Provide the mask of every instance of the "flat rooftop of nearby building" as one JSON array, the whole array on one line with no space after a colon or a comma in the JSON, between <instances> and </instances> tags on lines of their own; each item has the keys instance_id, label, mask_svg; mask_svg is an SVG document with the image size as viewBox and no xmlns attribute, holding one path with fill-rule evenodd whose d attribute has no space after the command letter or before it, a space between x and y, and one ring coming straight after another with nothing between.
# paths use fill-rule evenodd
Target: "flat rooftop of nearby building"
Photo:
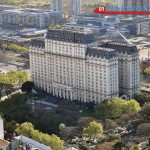
<instances>
[{"instance_id":1,"label":"flat rooftop of nearby building","mask_svg":"<svg viewBox=\"0 0 150 150\"><path fill-rule=\"evenodd\" d=\"M114 52L115 50L110 48L98 47L90 47L90 48L102 51L106 52L104 51L110 52Z\"/></svg>"},{"instance_id":2,"label":"flat rooftop of nearby building","mask_svg":"<svg viewBox=\"0 0 150 150\"><path fill-rule=\"evenodd\" d=\"M89 44L94 42L95 41L93 32L90 30L83 30L79 31L75 30L68 30L61 28L63 29L50 29L48 30L46 38L49 39L59 41L74 43L85 44Z\"/></svg>"},{"instance_id":3,"label":"flat rooftop of nearby building","mask_svg":"<svg viewBox=\"0 0 150 150\"><path fill-rule=\"evenodd\" d=\"M67 26L72 27L76 27L87 28L85 27L90 28L104 29L104 28L90 24L85 25L83 24L69 23L67 23L63 25L63 27L67 27Z\"/></svg>"},{"instance_id":4,"label":"flat rooftop of nearby building","mask_svg":"<svg viewBox=\"0 0 150 150\"><path fill-rule=\"evenodd\" d=\"M0 40L4 41L8 41L19 42L26 42L31 40L26 38L22 38L19 36L8 36L2 35L4 36L0 36Z\"/></svg>"},{"instance_id":5,"label":"flat rooftop of nearby building","mask_svg":"<svg viewBox=\"0 0 150 150\"><path fill-rule=\"evenodd\" d=\"M5 146L9 145L9 142L8 142L4 140L1 140L0 138L0 148Z\"/></svg>"},{"instance_id":6,"label":"flat rooftop of nearby building","mask_svg":"<svg viewBox=\"0 0 150 150\"><path fill-rule=\"evenodd\" d=\"M63 28L59 29L49 29L48 32L51 31L64 32L76 33L83 34L93 34L93 33L90 29L78 30L73 30L75 29L70 30Z\"/></svg>"},{"instance_id":7,"label":"flat rooftop of nearby building","mask_svg":"<svg viewBox=\"0 0 150 150\"><path fill-rule=\"evenodd\" d=\"M50 14L48 13L55 13L53 14L62 13L59 11L48 10L44 10L40 9L42 10L38 9L6 9L8 10L3 10L3 12L14 13L16 13L23 14L21 13L26 14L24 13L28 14L30 13L31 14L39 14L40 13L41 14L46 13Z\"/></svg>"},{"instance_id":8,"label":"flat rooftop of nearby building","mask_svg":"<svg viewBox=\"0 0 150 150\"><path fill-rule=\"evenodd\" d=\"M10 70L16 70L14 71L18 70L17 66L4 63L0 63L0 73L6 73Z\"/></svg>"},{"instance_id":9,"label":"flat rooftop of nearby building","mask_svg":"<svg viewBox=\"0 0 150 150\"><path fill-rule=\"evenodd\" d=\"M111 40L104 40L99 42L103 45L112 45L126 47L135 47L134 43L133 45L129 45L128 43L123 43Z\"/></svg>"},{"instance_id":10,"label":"flat rooftop of nearby building","mask_svg":"<svg viewBox=\"0 0 150 150\"><path fill-rule=\"evenodd\" d=\"M35 38L37 39L33 39L31 40L31 44L34 48L34 45L36 47L40 47L44 48L45 46L45 38Z\"/></svg>"},{"instance_id":11,"label":"flat rooftop of nearby building","mask_svg":"<svg viewBox=\"0 0 150 150\"><path fill-rule=\"evenodd\" d=\"M124 23L130 24L131 23L138 23L150 21L150 18L147 18L138 16L138 17L129 18L123 19L121 21L122 26Z\"/></svg>"},{"instance_id":12,"label":"flat rooftop of nearby building","mask_svg":"<svg viewBox=\"0 0 150 150\"><path fill-rule=\"evenodd\" d=\"M20 136L18 136L14 138L15 140L22 141L24 143L28 143L26 144L30 145L31 148L33 149L33 148L37 149L48 150L52 150L50 147L40 143L29 138L22 135Z\"/></svg>"}]
</instances>

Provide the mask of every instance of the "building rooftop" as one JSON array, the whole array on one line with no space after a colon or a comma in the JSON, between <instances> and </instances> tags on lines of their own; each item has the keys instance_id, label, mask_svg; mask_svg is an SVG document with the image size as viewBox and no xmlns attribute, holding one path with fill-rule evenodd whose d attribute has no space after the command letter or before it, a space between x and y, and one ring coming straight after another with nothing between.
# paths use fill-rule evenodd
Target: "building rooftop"
<instances>
[{"instance_id":1,"label":"building rooftop","mask_svg":"<svg viewBox=\"0 0 150 150\"><path fill-rule=\"evenodd\" d=\"M121 20L121 25L129 24L136 23L149 22L150 20L150 18L146 18L142 16L138 16L136 17L124 19Z\"/></svg>"},{"instance_id":2,"label":"building rooftop","mask_svg":"<svg viewBox=\"0 0 150 150\"><path fill-rule=\"evenodd\" d=\"M1 140L0 138L0 148L4 147L5 146L9 145L9 142L8 142L4 140Z\"/></svg>"},{"instance_id":3,"label":"building rooftop","mask_svg":"<svg viewBox=\"0 0 150 150\"><path fill-rule=\"evenodd\" d=\"M7 36L3 35L3 37L1 34L0 39L0 40L4 41L8 41L19 42L26 42L31 40L29 39L22 38L19 36Z\"/></svg>"},{"instance_id":4,"label":"building rooftop","mask_svg":"<svg viewBox=\"0 0 150 150\"><path fill-rule=\"evenodd\" d=\"M33 140L22 135L21 136L15 137L14 140L17 140L24 143L21 143L24 145L23 148L24 146L30 150L34 149L35 147L35 149L46 150L52 150L50 147L45 145Z\"/></svg>"},{"instance_id":5,"label":"building rooftop","mask_svg":"<svg viewBox=\"0 0 150 150\"><path fill-rule=\"evenodd\" d=\"M97 58L102 57L100 58L110 59L114 57L116 57L116 50L115 49L100 47L89 47L87 50L87 55L95 57L96 55Z\"/></svg>"},{"instance_id":6,"label":"building rooftop","mask_svg":"<svg viewBox=\"0 0 150 150\"><path fill-rule=\"evenodd\" d=\"M136 46L135 45L131 45L123 43L119 43L112 41L104 41L103 43L102 41L100 45L99 43L99 47L109 48L114 49L119 52L126 53L129 55L130 55L135 52L138 52L138 50Z\"/></svg>"},{"instance_id":7,"label":"building rooftop","mask_svg":"<svg viewBox=\"0 0 150 150\"><path fill-rule=\"evenodd\" d=\"M38 9L7 9L2 11L6 13L11 13L24 14L24 15L27 14L36 14L34 15L38 14L42 14L41 15L46 13L47 14L57 14L62 12L50 10L44 10L40 9L42 10Z\"/></svg>"},{"instance_id":8,"label":"building rooftop","mask_svg":"<svg viewBox=\"0 0 150 150\"><path fill-rule=\"evenodd\" d=\"M31 46L36 47L46 48L45 47L45 39L43 38L38 38L36 39L32 39L31 42Z\"/></svg>"},{"instance_id":9,"label":"building rooftop","mask_svg":"<svg viewBox=\"0 0 150 150\"><path fill-rule=\"evenodd\" d=\"M47 33L47 34L46 38L49 39L60 41L68 42L72 43L87 44L93 43L95 41L93 32L90 31L92 30L87 30L77 31L73 30L57 29L49 29Z\"/></svg>"}]
</instances>

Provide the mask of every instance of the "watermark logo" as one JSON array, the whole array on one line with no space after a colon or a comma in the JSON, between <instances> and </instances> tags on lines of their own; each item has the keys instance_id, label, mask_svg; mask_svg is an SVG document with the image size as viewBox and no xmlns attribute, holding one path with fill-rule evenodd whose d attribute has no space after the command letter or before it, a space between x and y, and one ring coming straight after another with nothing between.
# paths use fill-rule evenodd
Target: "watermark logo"
<instances>
[{"instance_id":1,"label":"watermark logo","mask_svg":"<svg viewBox=\"0 0 150 150\"><path fill-rule=\"evenodd\" d=\"M116 15L146 15L150 14L150 7L148 6L144 6L130 7L132 6L127 7L111 6L100 6L98 7L92 12L101 14Z\"/></svg>"}]
</instances>

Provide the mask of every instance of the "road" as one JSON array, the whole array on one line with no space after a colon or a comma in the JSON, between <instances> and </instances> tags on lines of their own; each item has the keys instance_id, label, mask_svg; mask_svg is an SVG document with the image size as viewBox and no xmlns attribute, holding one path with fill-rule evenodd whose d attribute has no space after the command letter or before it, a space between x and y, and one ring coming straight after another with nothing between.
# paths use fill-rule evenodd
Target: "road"
<instances>
[{"instance_id":1,"label":"road","mask_svg":"<svg viewBox=\"0 0 150 150\"><path fill-rule=\"evenodd\" d=\"M16 90L18 91L13 92L10 94L9 95L9 96L13 95L17 93L21 93L21 90ZM4 97L3 95L0 101L3 101L7 99L8 97L6 94Z\"/></svg>"}]
</instances>

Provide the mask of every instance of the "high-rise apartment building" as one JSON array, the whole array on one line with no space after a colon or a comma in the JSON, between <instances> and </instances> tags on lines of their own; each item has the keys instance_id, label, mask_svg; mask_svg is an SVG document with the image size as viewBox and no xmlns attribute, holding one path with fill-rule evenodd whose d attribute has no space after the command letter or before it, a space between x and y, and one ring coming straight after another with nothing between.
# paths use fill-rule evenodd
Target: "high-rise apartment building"
<instances>
[{"instance_id":1,"label":"high-rise apartment building","mask_svg":"<svg viewBox=\"0 0 150 150\"><path fill-rule=\"evenodd\" d=\"M68 15L70 16L77 15L81 14L81 7L82 3L81 5L82 0L68 0Z\"/></svg>"},{"instance_id":2,"label":"high-rise apartment building","mask_svg":"<svg viewBox=\"0 0 150 150\"><path fill-rule=\"evenodd\" d=\"M47 34L45 41L39 40L32 40L32 45L30 48L30 54L31 76L35 86L49 93L51 93L55 96L61 97L72 100L79 100L84 102L88 102L92 101L100 103L103 100L112 98L119 95L119 93L122 95L126 95L130 98L139 91L139 65L138 52L135 46L130 46L111 42L109 43L95 43L93 33L86 31L80 31L54 30L50 29Z\"/></svg>"},{"instance_id":3,"label":"high-rise apartment building","mask_svg":"<svg viewBox=\"0 0 150 150\"><path fill-rule=\"evenodd\" d=\"M55 11L57 11L64 12L64 0L51 0L51 9Z\"/></svg>"},{"instance_id":4,"label":"high-rise apartment building","mask_svg":"<svg viewBox=\"0 0 150 150\"><path fill-rule=\"evenodd\" d=\"M123 7L130 6L149 6L149 0L117 0L117 5L120 6L125 6Z\"/></svg>"},{"instance_id":5,"label":"high-rise apartment building","mask_svg":"<svg viewBox=\"0 0 150 150\"><path fill-rule=\"evenodd\" d=\"M123 7L132 7L145 6L149 6L150 1L148 0L117 0L117 5ZM125 15L128 16L137 16L135 15Z\"/></svg>"},{"instance_id":6,"label":"high-rise apartment building","mask_svg":"<svg viewBox=\"0 0 150 150\"><path fill-rule=\"evenodd\" d=\"M4 27L18 28L21 23L21 26L25 26L26 27L30 25L31 26L34 28L47 28L53 21L56 24L63 16L61 12L57 11L46 10L30 9L7 9L9 10L4 10L0 12L0 24ZM1 6L0 8L1 10Z\"/></svg>"}]
</instances>

